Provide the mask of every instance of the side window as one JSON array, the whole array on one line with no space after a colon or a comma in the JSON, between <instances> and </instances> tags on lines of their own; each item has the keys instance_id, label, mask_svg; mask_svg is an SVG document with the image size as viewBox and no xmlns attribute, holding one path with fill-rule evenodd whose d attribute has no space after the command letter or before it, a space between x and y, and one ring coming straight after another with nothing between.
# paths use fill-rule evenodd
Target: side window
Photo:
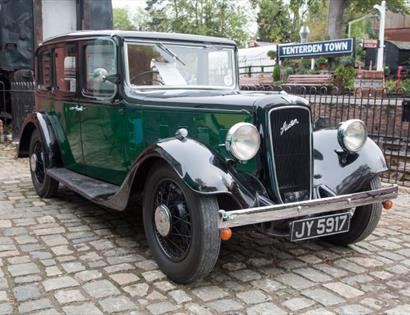
<instances>
[{"instance_id":1,"label":"side window","mask_svg":"<svg viewBox=\"0 0 410 315\"><path fill-rule=\"evenodd\" d=\"M50 50L42 50L38 55L38 61L37 84L39 89L44 90L48 90L52 85L52 55Z\"/></svg>"},{"instance_id":2,"label":"side window","mask_svg":"<svg viewBox=\"0 0 410 315\"><path fill-rule=\"evenodd\" d=\"M117 74L116 61L116 48L113 42L106 40L95 40L95 41L87 43L83 46L84 58L85 63L84 68L85 73L84 76L83 91L85 96L108 98L114 95L116 91L116 85L104 79L108 76Z\"/></svg>"},{"instance_id":3,"label":"side window","mask_svg":"<svg viewBox=\"0 0 410 315\"><path fill-rule=\"evenodd\" d=\"M57 91L65 93L75 93L77 84L76 65L76 44L69 44L61 47L56 47L54 51L55 57L55 63L56 83Z\"/></svg>"}]
</instances>

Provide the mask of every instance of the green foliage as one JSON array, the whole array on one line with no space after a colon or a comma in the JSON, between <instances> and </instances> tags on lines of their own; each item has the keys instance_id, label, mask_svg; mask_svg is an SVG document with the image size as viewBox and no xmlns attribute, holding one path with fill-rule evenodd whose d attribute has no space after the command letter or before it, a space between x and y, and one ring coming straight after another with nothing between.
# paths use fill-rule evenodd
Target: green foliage
<instances>
[{"instance_id":1,"label":"green foliage","mask_svg":"<svg viewBox=\"0 0 410 315\"><path fill-rule=\"evenodd\" d=\"M131 21L129 17L128 12L126 9L122 8L114 8L113 11L113 23L114 29L119 30L136 30L135 26Z\"/></svg>"},{"instance_id":2,"label":"green foliage","mask_svg":"<svg viewBox=\"0 0 410 315\"><path fill-rule=\"evenodd\" d=\"M276 81L280 81L281 77L281 71L280 66L279 64L275 64L274 68L273 69L273 79L276 83Z\"/></svg>"},{"instance_id":3,"label":"green foliage","mask_svg":"<svg viewBox=\"0 0 410 315\"><path fill-rule=\"evenodd\" d=\"M406 95L410 95L410 79L404 79L406 80L401 80L400 85L400 90L402 93ZM388 93L389 92L397 92L397 80L386 80L385 83L385 87Z\"/></svg>"},{"instance_id":4,"label":"green foliage","mask_svg":"<svg viewBox=\"0 0 410 315\"><path fill-rule=\"evenodd\" d=\"M343 66L341 65L336 68L335 75L336 80L340 82L341 86L344 88L353 89L355 76L355 71L354 67L350 66Z\"/></svg>"},{"instance_id":5,"label":"green foliage","mask_svg":"<svg viewBox=\"0 0 410 315\"><path fill-rule=\"evenodd\" d=\"M294 74L294 68L292 67L286 67L286 68L285 72L287 77L290 75Z\"/></svg>"},{"instance_id":6,"label":"green foliage","mask_svg":"<svg viewBox=\"0 0 410 315\"><path fill-rule=\"evenodd\" d=\"M277 55L276 51L270 50L267 52L267 56L271 58L269 59L276 59Z\"/></svg>"},{"instance_id":7,"label":"green foliage","mask_svg":"<svg viewBox=\"0 0 410 315\"><path fill-rule=\"evenodd\" d=\"M248 22L246 13L238 1L230 0L216 0L212 1L204 0L148 0L146 10L149 17L146 28L152 31L170 32L174 32L215 36L231 38L240 46L244 46L249 37L245 27Z\"/></svg>"},{"instance_id":8,"label":"green foliage","mask_svg":"<svg viewBox=\"0 0 410 315\"><path fill-rule=\"evenodd\" d=\"M295 39L294 33L298 31L294 25L293 26L289 8L282 0L259 0L259 10L257 18L258 30L258 36L261 41L278 42L289 42Z\"/></svg>"},{"instance_id":9,"label":"green foliage","mask_svg":"<svg viewBox=\"0 0 410 315\"><path fill-rule=\"evenodd\" d=\"M320 58L316 59L316 63L320 65L325 64L329 63L328 62L327 58L323 57L318 57Z\"/></svg>"}]
</instances>

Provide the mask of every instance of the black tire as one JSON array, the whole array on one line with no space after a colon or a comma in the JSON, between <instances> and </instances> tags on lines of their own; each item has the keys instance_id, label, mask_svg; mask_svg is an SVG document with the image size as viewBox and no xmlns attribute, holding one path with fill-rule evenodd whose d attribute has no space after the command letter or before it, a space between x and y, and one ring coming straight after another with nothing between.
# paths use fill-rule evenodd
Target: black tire
<instances>
[{"instance_id":1,"label":"black tire","mask_svg":"<svg viewBox=\"0 0 410 315\"><path fill-rule=\"evenodd\" d=\"M34 188L36 192L40 197L45 198L50 198L56 195L58 188L59 182L55 180L46 174L46 169L44 157L44 146L42 138L37 128L33 133L31 137L29 151L29 161L31 176ZM36 162L32 162L33 154L36 156Z\"/></svg>"},{"instance_id":2,"label":"black tire","mask_svg":"<svg viewBox=\"0 0 410 315\"><path fill-rule=\"evenodd\" d=\"M372 204L363 206L356 209L350 223L350 229L348 232L329 236L323 239L327 241L336 245L344 246L358 242L363 240L369 236L373 232L377 225L381 217L382 209L382 203L376 203ZM371 190L381 188L381 182L379 176L375 176L364 190Z\"/></svg>"},{"instance_id":3,"label":"black tire","mask_svg":"<svg viewBox=\"0 0 410 315\"><path fill-rule=\"evenodd\" d=\"M162 271L174 282L184 284L192 282L208 274L214 267L218 258L221 242L217 225L218 221L218 203L215 197L201 196L188 189L177 174L165 162L154 165L149 175L144 189L143 206L143 221L147 241L153 256ZM171 218L170 231L167 236L162 236L158 230L155 221L155 210L159 204L167 205ZM164 201L167 190L169 197ZM183 238L177 235L190 235ZM185 243L189 241L189 246ZM179 249L176 245L180 245Z\"/></svg>"}]
</instances>

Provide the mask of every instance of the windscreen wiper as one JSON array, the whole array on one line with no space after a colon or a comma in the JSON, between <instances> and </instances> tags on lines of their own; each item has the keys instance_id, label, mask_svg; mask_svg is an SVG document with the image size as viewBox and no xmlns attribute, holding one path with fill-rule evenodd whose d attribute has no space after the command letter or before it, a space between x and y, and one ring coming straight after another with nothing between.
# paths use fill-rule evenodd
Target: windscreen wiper
<instances>
[{"instance_id":1,"label":"windscreen wiper","mask_svg":"<svg viewBox=\"0 0 410 315\"><path fill-rule=\"evenodd\" d=\"M157 44L158 47L170 55L177 60L183 65L185 66L186 65L184 61L179 57L171 50L165 45L161 42Z\"/></svg>"}]
</instances>

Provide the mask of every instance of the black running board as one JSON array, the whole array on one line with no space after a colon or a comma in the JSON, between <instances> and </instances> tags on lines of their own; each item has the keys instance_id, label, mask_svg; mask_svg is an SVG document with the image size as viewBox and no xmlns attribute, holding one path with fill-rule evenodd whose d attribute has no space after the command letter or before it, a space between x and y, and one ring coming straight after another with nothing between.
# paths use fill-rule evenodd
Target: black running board
<instances>
[{"instance_id":1,"label":"black running board","mask_svg":"<svg viewBox=\"0 0 410 315\"><path fill-rule=\"evenodd\" d=\"M112 184L108 183L77 173L65 168L51 168L47 170L47 175L60 182L60 183L84 197L95 202L106 200L115 195L118 191L120 187Z\"/></svg>"}]
</instances>

